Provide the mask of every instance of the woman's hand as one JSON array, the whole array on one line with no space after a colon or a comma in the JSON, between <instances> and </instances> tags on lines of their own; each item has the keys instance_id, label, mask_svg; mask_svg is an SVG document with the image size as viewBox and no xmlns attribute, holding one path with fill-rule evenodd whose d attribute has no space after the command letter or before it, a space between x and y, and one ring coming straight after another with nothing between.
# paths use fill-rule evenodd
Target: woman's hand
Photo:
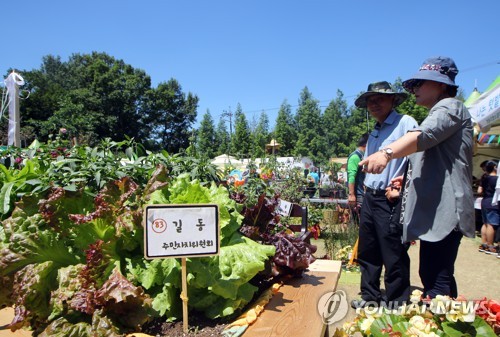
<instances>
[{"instance_id":1,"label":"woman's hand","mask_svg":"<svg viewBox=\"0 0 500 337\"><path fill-rule=\"evenodd\" d=\"M399 198L402 187L403 176L399 176L391 180L391 185L386 188L386 194L385 194L388 200L392 202Z\"/></svg>"},{"instance_id":2,"label":"woman's hand","mask_svg":"<svg viewBox=\"0 0 500 337\"><path fill-rule=\"evenodd\" d=\"M392 179L390 183L392 185L390 186L396 187L400 189L402 188L403 179L403 175L396 177Z\"/></svg>"},{"instance_id":3,"label":"woman's hand","mask_svg":"<svg viewBox=\"0 0 500 337\"><path fill-rule=\"evenodd\" d=\"M393 202L397 200L400 196L400 189L396 188L392 186L390 186L386 188L386 193L385 195L389 201Z\"/></svg>"}]
</instances>

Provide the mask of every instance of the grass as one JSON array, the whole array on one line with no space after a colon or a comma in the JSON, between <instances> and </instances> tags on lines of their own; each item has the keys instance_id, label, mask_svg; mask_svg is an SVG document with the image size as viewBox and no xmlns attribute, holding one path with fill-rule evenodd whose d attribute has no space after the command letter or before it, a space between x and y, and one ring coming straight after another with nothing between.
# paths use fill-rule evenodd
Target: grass
<instances>
[{"instance_id":1,"label":"grass","mask_svg":"<svg viewBox=\"0 0 500 337\"><path fill-rule=\"evenodd\" d=\"M359 271L348 271L342 270L339 281L338 283L347 285L360 284L361 274Z\"/></svg>"}]
</instances>

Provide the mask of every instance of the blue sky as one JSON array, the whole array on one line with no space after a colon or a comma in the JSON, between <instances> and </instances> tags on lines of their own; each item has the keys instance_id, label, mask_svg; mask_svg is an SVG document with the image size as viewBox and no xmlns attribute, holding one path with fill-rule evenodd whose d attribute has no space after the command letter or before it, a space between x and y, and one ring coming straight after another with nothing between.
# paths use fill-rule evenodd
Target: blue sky
<instances>
[{"instance_id":1,"label":"blue sky","mask_svg":"<svg viewBox=\"0 0 500 337\"><path fill-rule=\"evenodd\" d=\"M239 102L250 123L258 118L262 110L266 111L273 126L279 108L286 98L294 112L301 92L306 85L322 107L326 106L341 89L350 105L361 91L366 90L368 83L383 80L393 81L398 77L406 79L415 73L423 61L430 56L445 55L454 58L460 71L456 83L469 95L476 84L481 92L500 74L500 28L498 24L500 1L430 0L409 1L399 0L361 1L311 0L307 1L287 0L220 1L168 0L87 0L83 1L57 0L25 0L20 1L1 1L1 22L3 29L3 42L0 46L0 70L5 74L8 68L29 70L40 67L43 55L59 55L65 62L72 53L104 52L146 72L152 78L153 86L173 78L179 81L185 93L191 92L199 97L198 120L209 109L216 123L224 111L234 111Z\"/></svg>"}]
</instances>

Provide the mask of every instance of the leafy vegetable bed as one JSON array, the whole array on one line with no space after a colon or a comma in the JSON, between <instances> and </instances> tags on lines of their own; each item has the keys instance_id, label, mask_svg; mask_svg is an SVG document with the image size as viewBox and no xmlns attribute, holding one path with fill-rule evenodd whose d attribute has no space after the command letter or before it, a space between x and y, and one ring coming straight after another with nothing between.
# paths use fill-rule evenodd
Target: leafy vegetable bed
<instances>
[{"instance_id":1,"label":"leafy vegetable bed","mask_svg":"<svg viewBox=\"0 0 500 337\"><path fill-rule=\"evenodd\" d=\"M204 160L161 152L140 157L135 151L141 147L131 141L117 143L107 140L95 148L77 146L70 148L60 139L47 145L36 143L26 149L9 149L14 165L7 167L0 164L0 286L0 306L14 306L16 315L9 327L14 330L26 327L33 329L35 336L123 336L129 332L148 329L155 333L167 327L177 330L182 321L180 291L181 272L179 260L173 259L144 260L143 208L149 204L181 204L210 203L219 205L220 237L221 247L219 256L187 259L190 326L212 326L216 330L237 315L254 297L263 282L284 273L300 274L313 260L314 247L289 234L276 212L277 196L257 175L236 190L218 185L222 174ZM117 155L125 147L126 160Z\"/></svg>"}]
</instances>

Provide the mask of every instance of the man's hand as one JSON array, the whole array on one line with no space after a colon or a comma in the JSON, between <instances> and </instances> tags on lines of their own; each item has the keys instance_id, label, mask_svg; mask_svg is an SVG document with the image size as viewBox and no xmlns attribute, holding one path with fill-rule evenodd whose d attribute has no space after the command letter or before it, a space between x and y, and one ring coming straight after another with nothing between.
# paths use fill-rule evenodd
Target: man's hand
<instances>
[{"instance_id":1,"label":"man's hand","mask_svg":"<svg viewBox=\"0 0 500 337\"><path fill-rule=\"evenodd\" d=\"M350 194L348 196L348 204L351 206L356 206L356 195Z\"/></svg>"}]
</instances>

